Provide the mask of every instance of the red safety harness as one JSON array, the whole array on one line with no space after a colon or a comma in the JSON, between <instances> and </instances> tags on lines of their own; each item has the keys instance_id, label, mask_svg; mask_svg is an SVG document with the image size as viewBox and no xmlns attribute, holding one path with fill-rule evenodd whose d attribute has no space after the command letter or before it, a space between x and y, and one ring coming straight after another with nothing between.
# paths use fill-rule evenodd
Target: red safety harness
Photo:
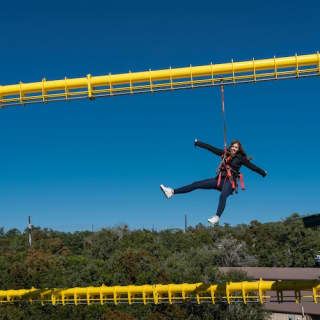
<instances>
[{"instance_id":1,"label":"red safety harness","mask_svg":"<svg viewBox=\"0 0 320 320\"><path fill-rule=\"evenodd\" d=\"M232 187L232 189L236 191L237 194L238 190L238 180L240 180L241 188L242 190L246 190L245 189L244 181L242 173L239 173L232 169L229 163L233 157L229 156L227 157L226 153L225 152L223 156L222 154L222 160L216 172L218 175L217 189L221 189L221 183L222 173L226 173L224 182L225 182L227 178L229 180Z\"/></svg>"},{"instance_id":2,"label":"red safety harness","mask_svg":"<svg viewBox=\"0 0 320 320\"><path fill-rule=\"evenodd\" d=\"M244 179L243 181L243 176L242 174L237 172L232 169L229 163L233 157L229 156L227 158L227 151L226 130L225 110L224 97L224 86L222 85L220 86L221 90L221 95L222 111L224 126L224 153L222 156L222 160L216 172L218 175L217 189L221 189L221 181L222 173L226 171L225 182L228 177L232 187L232 189L236 191L236 194L238 191L238 178L240 181L242 190L245 190Z\"/></svg>"}]
</instances>

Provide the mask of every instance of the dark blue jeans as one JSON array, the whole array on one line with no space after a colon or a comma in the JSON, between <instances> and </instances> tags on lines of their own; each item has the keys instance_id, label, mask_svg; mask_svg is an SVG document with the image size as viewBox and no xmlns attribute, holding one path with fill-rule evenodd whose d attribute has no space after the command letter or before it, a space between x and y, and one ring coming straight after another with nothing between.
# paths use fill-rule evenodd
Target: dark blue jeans
<instances>
[{"instance_id":1,"label":"dark blue jeans","mask_svg":"<svg viewBox=\"0 0 320 320\"><path fill-rule=\"evenodd\" d=\"M176 189L174 189L174 194L178 194L187 193L197 189L215 189L222 192L221 193L219 198L219 202L217 210L216 215L220 217L222 214L225 208L226 202L227 197L231 195L233 191L231 184L229 180L224 178L221 179L220 188L219 190L217 187L218 178L216 177L214 178L207 179L199 181L198 181L186 186Z\"/></svg>"}]
</instances>

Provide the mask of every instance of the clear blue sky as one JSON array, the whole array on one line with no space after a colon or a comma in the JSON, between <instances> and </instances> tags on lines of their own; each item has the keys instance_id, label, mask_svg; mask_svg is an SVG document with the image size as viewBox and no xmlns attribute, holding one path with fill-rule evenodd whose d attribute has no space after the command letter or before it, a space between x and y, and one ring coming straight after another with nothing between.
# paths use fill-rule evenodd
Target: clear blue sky
<instances>
[{"instance_id":1,"label":"clear blue sky","mask_svg":"<svg viewBox=\"0 0 320 320\"><path fill-rule=\"evenodd\" d=\"M6 229L15 228L24 229L30 214L34 225L67 231L106 227L127 223L130 228L183 228L184 214L188 214L189 224L206 223L206 219L215 213L219 194L215 191L199 191L165 200L159 188L160 183L175 187L213 176L219 159L208 152L193 147L194 137L222 148L223 136L219 91L216 87L196 90L108 98L92 101L65 102L0 109L0 144L1 148L0 169L0 195L1 225ZM292 1L189 1L137 1L93 1L33 1L3 2L0 13L1 43L1 85L37 81L45 77L49 80L102 74L194 65L244 60L313 53L320 49L318 12L320 8L320 1L306 1L302 4ZM257 219L263 222L280 220L295 212L302 214L319 212L320 172L318 168L320 154L319 141L319 92L320 78L313 78L227 87L225 91L228 140L241 139L248 154L254 156L254 163L269 172L265 179L247 169L243 169L247 190L231 197L222 218L222 223L239 224Z\"/></svg>"}]
</instances>

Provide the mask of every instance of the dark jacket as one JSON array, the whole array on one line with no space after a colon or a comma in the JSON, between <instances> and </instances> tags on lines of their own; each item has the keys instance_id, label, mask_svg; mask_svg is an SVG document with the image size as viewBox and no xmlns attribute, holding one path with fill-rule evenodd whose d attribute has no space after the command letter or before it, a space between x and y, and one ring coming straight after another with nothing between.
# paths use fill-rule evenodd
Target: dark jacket
<instances>
[{"instance_id":1,"label":"dark jacket","mask_svg":"<svg viewBox=\"0 0 320 320\"><path fill-rule=\"evenodd\" d=\"M243 155L239 153L237 153L228 163L232 169L235 173L239 173L240 171L240 167L243 165L259 174L264 177L266 176L266 172L252 163ZM195 141L195 145L208 150L219 156L221 156L224 154L224 150L222 149L217 148L205 143L199 141Z\"/></svg>"}]
</instances>

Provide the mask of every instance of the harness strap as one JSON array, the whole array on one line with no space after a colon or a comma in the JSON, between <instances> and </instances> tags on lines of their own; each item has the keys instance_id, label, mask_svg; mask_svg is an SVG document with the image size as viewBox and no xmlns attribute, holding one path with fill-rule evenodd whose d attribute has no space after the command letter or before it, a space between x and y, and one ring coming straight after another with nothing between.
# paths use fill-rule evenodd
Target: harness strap
<instances>
[{"instance_id":1,"label":"harness strap","mask_svg":"<svg viewBox=\"0 0 320 320\"><path fill-rule=\"evenodd\" d=\"M233 190L236 189L236 188L235 182L232 175L231 170L229 166L226 167L227 171L227 175L231 184Z\"/></svg>"},{"instance_id":2,"label":"harness strap","mask_svg":"<svg viewBox=\"0 0 320 320\"><path fill-rule=\"evenodd\" d=\"M240 173L236 172L237 175L235 179L232 173L232 168L227 162L231 160L231 156L230 156L226 158L226 154L222 155L222 160L216 172L218 175L217 188L220 189L221 185L222 171L225 171L227 174L224 182L228 179L232 187L232 189L236 191L237 194L238 190L238 185L237 181L239 177L242 191L246 189L245 188L244 181L242 173Z\"/></svg>"},{"instance_id":3,"label":"harness strap","mask_svg":"<svg viewBox=\"0 0 320 320\"><path fill-rule=\"evenodd\" d=\"M241 187L242 190L245 190L245 188L243 176L241 172L239 175Z\"/></svg>"},{"instance_id":4,"label":"harness strap","mask_svg":"<svg viewBox=\"0 0 320 320\"><path fill-rule=\"evenodd\" d=\"M222 175L221 170L218 176L217 187L218 188L220 188L221 182L221 177Z\"/></svg>"}]
</instances>

